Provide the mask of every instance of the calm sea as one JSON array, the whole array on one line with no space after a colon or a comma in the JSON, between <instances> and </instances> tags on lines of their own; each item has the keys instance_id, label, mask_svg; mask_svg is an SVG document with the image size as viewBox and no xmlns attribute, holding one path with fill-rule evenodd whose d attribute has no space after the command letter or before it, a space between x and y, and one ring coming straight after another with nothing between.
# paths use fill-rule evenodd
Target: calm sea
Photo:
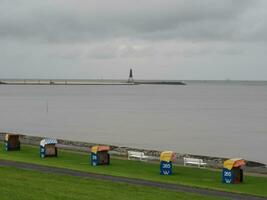
<instances>
[{"instance_id":1,"label":"calm sea","mask_svg":"<svg viewBox=\"0 0 267 200\"><path fill-rule=\"evenodd\" d=\"M182 153L187 153L228 157L238 157L267 163L267 82L206 82L188 81L186 86L156 85L112 86L22 86L0 85L0 131L6 131L23 133L31 135L45 136L82 141L110 144L160 150L172 150Z\"/></svg>"}]
</instances>

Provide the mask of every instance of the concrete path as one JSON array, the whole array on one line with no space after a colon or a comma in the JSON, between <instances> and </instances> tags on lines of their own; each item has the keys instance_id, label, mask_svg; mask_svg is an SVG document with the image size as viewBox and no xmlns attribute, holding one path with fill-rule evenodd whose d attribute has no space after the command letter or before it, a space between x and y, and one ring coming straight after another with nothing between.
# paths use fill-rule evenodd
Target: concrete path
<instances>
[{"instance_id":1,"label":"concrete path","mask_svg":"<svg viewBox=\"0 0 267 200\"><path fill-rule=\"evenodd\" d=\"M119 183L123 183L142 186L148 186L158 188L175 191L180 192L192 193L196 194L203 195L218 197L224 197L228 199L239 200L267 200L267 198L263 198L255 196L250 195L246 195L228 192L225 192L207 189L196 188L188 186L177 184L163 183L145 180L120 177L115 176L98 174L74 170L61 168L46 166L34 164L19 162L12 161L0 160L0 166L7 167L14 167L20 169L32 170L40 172L51 173L62 175L66 175L85 178L103 180L115 182Z\"/></svg>"}]
</instances>

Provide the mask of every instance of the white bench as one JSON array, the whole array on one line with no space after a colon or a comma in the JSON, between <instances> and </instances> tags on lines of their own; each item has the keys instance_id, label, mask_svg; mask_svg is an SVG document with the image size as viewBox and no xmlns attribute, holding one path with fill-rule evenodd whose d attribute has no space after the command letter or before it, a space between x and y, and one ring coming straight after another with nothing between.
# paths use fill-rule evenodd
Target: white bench
<instances>
[{"instance_id":1,"label":"white bench","mask_svg":"<svg viewBox=\"0 0 267 200\"><path fill-rule=\"evenodd\" d=\"M206 164L207 166L207 163L204 163L202 159L192 158L188 158L184 157L184 166L186 166L186 164L197 165L199 167L203 166L204 168Z\"/></svg>"},{"instance_id":2,"label":"white bench","mask_svg":"<svg viewBox=\"0 0 267 200\"><path fill-rule=\"evenodd\" d=\"M147 156L142 152L132 151L128 151L128 160L131 160L131 158L138 159L140 159L140 161L147 161L145 160L149 157Z\"/></svg>"}]
</instances>

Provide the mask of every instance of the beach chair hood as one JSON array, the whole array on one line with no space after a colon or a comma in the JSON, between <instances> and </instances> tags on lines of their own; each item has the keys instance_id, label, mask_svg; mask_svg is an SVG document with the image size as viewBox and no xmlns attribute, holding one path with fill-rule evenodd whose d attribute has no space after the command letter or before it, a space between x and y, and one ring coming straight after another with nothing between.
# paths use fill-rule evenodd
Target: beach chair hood
<instances>
[{"instance_id":1,"label":"beach chair hood","mask_svg":"<svg viewBox=\"0 0 267 200\"><path fill-rule=\"evenodd\" d=\"M40 146L45 147L45 145L50 144L57 144L58 143L56 139L47 138L42 140L41 139Z\"/></svg>"},{"instance_id":2,"label":"beach chair hood","mask_svg":"<svg viewBox=\"0 0 267 200\"><path fill-rule=\"evenodd\" d=\"M160 161L167 161L165 162L175 161L176 157L176 154L172 151L163 151L160 155Z\"/></svg>"},{"instance_id":3,"label":"beach chair hood","mask_svg":"<svg viewBox=\"0 0 267 200\"><path fill-rule=\"evenodd\" d=\"M8 141L10 137L15 136L13 137L18 137L19 139L20 135L18 134L5 134L5 141Z\"/></svg>"},{"instance_id":4,"label":"beach chair hood","mask_svg":"<svg viewBox=\"0 0 267 200\"><path fill-rule=\"evenodd\" d=\"M232 168L241 167L245 165L246 164L244 159L238 158L234 158L232 159L231 159L224 161L224 166L223 164L224 168L225 168L229 170L232 170Z\"/></svg>"},{"instance_id":5,"label":"beach chair hood","mask_svg":"<svg viewBox=\"0 0 267 200\"><path fill-rule=\"evenodd\" d=\"M110 147L108 146L100 146L96 145L98 146L94 146L91 148L91 152L96 154L98 152L105 151L109 151L110 149Z\"/></svg>"}]
</instances>

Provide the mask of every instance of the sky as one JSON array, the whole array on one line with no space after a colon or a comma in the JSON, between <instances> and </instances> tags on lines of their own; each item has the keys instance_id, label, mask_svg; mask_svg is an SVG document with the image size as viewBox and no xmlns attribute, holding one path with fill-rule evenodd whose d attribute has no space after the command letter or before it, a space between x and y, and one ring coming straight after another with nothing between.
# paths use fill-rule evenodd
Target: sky
<instances>
[{"instance_id":1,"label":"sky","mask_svg":"<svg viewBox=\"0 0 267 200\"><path fill-rule=\"evenodd\" d=\"M29 0L0 0L0 78L45 78L54 79L128 79L129 68L133 69L135 79L206 80L267 80L267 0L261 0L135 0L47 0L43 1Z\"/></svg>"}]
</instances>

